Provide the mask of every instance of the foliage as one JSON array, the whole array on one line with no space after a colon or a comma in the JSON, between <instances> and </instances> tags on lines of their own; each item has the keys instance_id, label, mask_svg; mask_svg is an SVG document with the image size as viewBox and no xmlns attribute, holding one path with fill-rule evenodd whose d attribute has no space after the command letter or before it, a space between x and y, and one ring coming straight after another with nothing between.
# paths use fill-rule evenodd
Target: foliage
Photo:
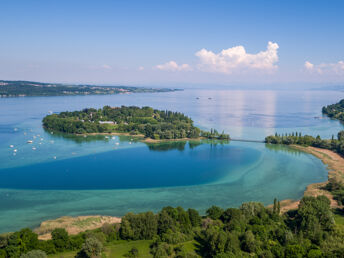
<instances>
[{"instance_id":1,"label":"foliage","mask_svg":"<svg viewBox=\"0 0 344 258\"><path fill-rule=\"evenodd\" d=\"M135 258L139 257L139 250L135 247L133 247L126 255L125 253L125 257Z\"/></svg>"},{"instance_id":2,"label":"foliage","mask_svg":"<svg viewBox=\"0 0 344 258\"><path fill-rule=\"evenodd\" d=\"M70 240L67 231L63 228L57 228L53 230L51 234L52 238L52 241L57 251L62 251L71 249L70 248Z\"/></svg>"},{"instance_id":3,"label":"foliage","mask_svg":"<svg viewBox=\"0 0 344 258\"><path fill-rule=\"evenodd\" d=\"M344 131L340 131L338 134L338 138L336 139L335 140L333 136L331 140L325 139L321 139L321 137L319 136L315 137L308 135L306 135L302 136L301 133L294 133L282 135L274 134L276 135L271 135L266 137L265 140L266 143L275 144L283 144L287 145L296 144L306 146L311 146L326 149L328 149L338 153L342 155L344 155L344 140L342 134L344 134Z\"/></svg>"},{"instance_id":4,"label":"foliage","mask_svg":"<svg viewBox=\"0 0 344 258\"><path fill-rule=\"evenodd\" d=\"M122 239L134 240L143 239L151 239L157 234L158 226L157 217L151 212L144 213L138 214L129 213L125 215L122 219L121 227L120 231L120 235Z\"/></svg>"},{"instance_id":5,"label":"foliage","mask_svg":"<svg viewBox=\"0 0 344 258\"><path fill-rule=\"evenodd\" d=\"M338 205L344 205L344 186L342 183L338 182L334 179L331 178L328 183L325 187L326 190L330 191L333 196L333 198L337 201Z\"/></svg>"},{"instance_id":6,"label":"foliage","mask_svg":"<svg viewBox=\"0 0 344 258\"><path fill-rule=\"evenodd\" d=\"M343 121L344 121L344 99L339 102L335 104L329 105L325 107L322 108L323 115L324 114L325 114L330 117L336 119Z\"/></svg>"},{"instance_id":7,"label":"foliage","mask_svg":"<svg viewBox=\"0 0 344 258\"><path fill-rule=\"evenodd\" d=\"M213 206L209 208L206 212L207 216L214 220L219 219L220 217L223 213L223 209L219 207L215 206Z\"/></svg>"},{"instance_id":8,"label":"foliage","mask_svg":"<svg viewBox=\"0 0 344 258\"><path fill-rule=\"evenodd\" d=\"M100 257L101 253L103 249L103 245L102 244L97 238L92 237L90 238L86 238L85 243L83 244L81 249L77 256L77 257L84 258L89 258Z\"/></svg>"},{"instance_id":9,"label":"foliage","mask_svg":"<svg viewBox=\"0 0 344 258\"><path fill-rule=\"evenodd\" d=\"M162 111L154 109L150 107L143 107L141 108L133 106L128 107L124 106L114 108L106 106L101 109L88 108L81 111L67 112L62 112L59 114L52 114L43 118L43 126L47 129L59 132L73 134L98 133L110 133L115 132L135 134L143 134L145 137L158 140L163 139L176 139L205 137L213 139L224 139L229 140L229 136L224 133L220 134L212 130L209 134L201 130L193 125L193 121L182 113L169 111Z\"/></svg>"},{"instance_id":10,"label":"foliage","mask_svg":"<svg viewBox=\"0 0 344 258\"><path fill-rule=\"evenodd\" d=\"M30 251L27 253L20 256L20 258L46 258L47 256L45 252L40 250L33 250L31 251Z\"/></svg>"}]
</instances>

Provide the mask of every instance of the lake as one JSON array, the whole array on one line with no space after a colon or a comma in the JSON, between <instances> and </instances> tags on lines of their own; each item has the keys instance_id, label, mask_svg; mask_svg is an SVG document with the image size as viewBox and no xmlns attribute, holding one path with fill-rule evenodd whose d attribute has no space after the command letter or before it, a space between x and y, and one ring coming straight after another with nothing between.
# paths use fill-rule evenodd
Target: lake
<instances>
[{"instance_id":1,"label":"lake","mask_svg":"<svg viewBox=\"0 0 344 258\"><path fill-rule=\"evenodd\" d=\"M336 102L344 97L344 93L331 91L250 91L228 90L186 90L177 92L88 96L3 98L0 102L0 232L14 231L24 227L35 227L43 220L69 215L73 216L96 214L121 216L128 212L156 211L167 205L195 208L204 213L209 206L238 207L242 202L259 201L269 205L275 198L282 199L299 199L308 184L325 181L327 177L326 167L317 159L310 155L281 146L270 146L262 143L233 141L226 143L208 141L196 142L177 142L148 145L129 137L90 136L86 137L72 136L67 137L42 130L41 119L50 112L71 111L91 107L130 105L145 106L182 112L191 117L201 129L215 128L230 134L233 139L263 140L268 134L298 132L329 138L343 128L342 123L321 116L321 107Z\"/></svg>"}]
</instances>

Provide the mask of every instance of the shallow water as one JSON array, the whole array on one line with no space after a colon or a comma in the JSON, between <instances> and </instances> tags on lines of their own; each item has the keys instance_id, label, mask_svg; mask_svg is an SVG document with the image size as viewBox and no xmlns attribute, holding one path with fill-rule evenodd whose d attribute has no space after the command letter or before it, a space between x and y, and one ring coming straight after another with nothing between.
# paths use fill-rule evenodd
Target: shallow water
<instances>
[{"instance_id":1,"label":"shallow water","mask_svg":"<svg viewBox=\"0 0 344 258\"><path fill-rule=\"evenodd\" d=\"M230 133L232 138L239 138L261 140L267 135L276 131L280 133L295 131L328 137L342 129L342 125L338 122L321 117L321 106L339 101L344 93L311 91L307 92L188 90L183 92L103 96L44 97L0 99L0 232L11 231L27 226L36 227L40 221L65 215L100 214L120 216L129 211L139 212L149 210L156 211L166 205L192 207L204 212L206 208L214 204L224 207L237 206L246 201L260 201L268 205L276 197L280 199L290 198L295 199L300 198L309 183L325 181L327 177L326 167L318 160L310 155L279 146L266 146L260 143L234 142L221 144L212 142L159 144L148 146L129 137L64 137L44 131L41 126L41 119L50 111L56 112L108 105L115 106L124 105L152 106L156 108L180 111L192 117L196 125L205 129L216 128ZM27 140L33 140L33 144L26 144ZM17 149L15 156L13 149Z\"/></svg>"}]
</instances>

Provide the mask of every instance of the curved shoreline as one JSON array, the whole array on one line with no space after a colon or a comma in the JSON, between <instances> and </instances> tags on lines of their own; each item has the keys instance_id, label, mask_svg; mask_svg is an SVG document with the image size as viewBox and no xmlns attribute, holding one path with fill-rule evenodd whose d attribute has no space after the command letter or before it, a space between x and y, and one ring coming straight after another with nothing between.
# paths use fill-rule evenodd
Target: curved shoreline
<instances>
[{"instance_id":1,"label":"curved shoreline","mask_svg":"<svg viewBox=\"0 0 344 258\"><path fill-rule=\"evenodd\" d=\"M328 191L322 188L328 183L329 179L334 179L340 182L344 182L344 158L338 154L332 151L325 149L318 148L309 146L310 147L306 147L299 145L290 145L289 147L293 149L301 151L312 155L319 159L327 166L328 170L328 180L324 182L309 184L304 192L304 196L315 196L324 195L330 199L332 208L337 208L339 207L337 203L333 198L332 194ZM300 200L292 200L288 199L281 201L281 212L283 213L289 210L297 209Z\"/></svg>"}]
</instances>

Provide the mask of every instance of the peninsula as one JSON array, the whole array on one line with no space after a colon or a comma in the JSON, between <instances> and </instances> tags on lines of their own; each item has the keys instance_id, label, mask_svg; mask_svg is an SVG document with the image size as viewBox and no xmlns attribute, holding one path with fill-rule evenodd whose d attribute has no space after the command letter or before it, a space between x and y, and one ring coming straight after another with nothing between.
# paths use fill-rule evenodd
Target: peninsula
<instances>
[{"instance_id":1,"label":"peninsula","mask_svg":"<svg viewBox=\"0 0 344 258\"><path fill-rule=\"evenodd\" d=\"M119 134L142 135L147 139L158 140L167 140L190 139L201 138L225 140L230 140L229 134L219 133L211 128L211 132L203 131L193 125L193 120L180 112L163 111L147 107L125 106L117 107L104 106L102 109L87 108L80 111L68 112L62 112L58 114L47 115L43 120L43 125L46 129L57 132L82 135L89 134Z\"/></svg>"},{"instance_id":2,"label":"peninsula","mask_svg":"<svg viewBox=\"0 0 344 258\"><path fill-rule=\"evenodd\" d=\"M14 97L37 96L59 96L82 95L108 95L113 94L136 93L144 93L165 92L178 91L181 89L155 88L138 87L124 86L108 86L86 85L63 84L57 83L46 83L27 81L8 81L0 80L0 97Z\"/></svg>"},{"instance_id":3,"label":"peninsula","mask_svg":"<svg viewBox=\"0 0 344 258\"><path fill-rule=\"evenodd\" d=\"M343 99L337 103L333 104L327 106L322 108L322 113L330 117L330 118L337 119L343 122L344 120L344 99Z\"/></svg>"}]
</instances>

